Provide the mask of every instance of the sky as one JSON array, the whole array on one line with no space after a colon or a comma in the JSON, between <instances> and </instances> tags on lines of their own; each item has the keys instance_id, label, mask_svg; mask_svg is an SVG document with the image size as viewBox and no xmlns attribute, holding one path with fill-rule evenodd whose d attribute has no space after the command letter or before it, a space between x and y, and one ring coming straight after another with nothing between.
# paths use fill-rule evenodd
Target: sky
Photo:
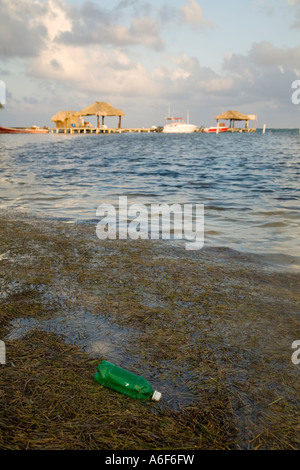
<instances>
[{"instance_id":1,"label":"sky","mask_svg":"<svg viewBox=\"0 0 300 470\"><path fill-rule=\"evenodd\" d=\"M150 127L154 125L163 125L165 116L169 114L186 119L188 112L190 123L208 126L215 124L215 116L230 109L258 116L258 127L289 128L300 128L300 105L292 103L292 83L300 79L300 0L150 0L90 0L0 0L0 80L5 84L6 98L4 108L0 110L0 125L17 126L41 125L54 126L50 118L60 110L80 110L96 101L108 102L125 113L122 122L123 127ZM106 121L107 126L117 127L117 118L110 117ZM95 125L96 118L85 118Z\"/></svg>"}]
</instances>

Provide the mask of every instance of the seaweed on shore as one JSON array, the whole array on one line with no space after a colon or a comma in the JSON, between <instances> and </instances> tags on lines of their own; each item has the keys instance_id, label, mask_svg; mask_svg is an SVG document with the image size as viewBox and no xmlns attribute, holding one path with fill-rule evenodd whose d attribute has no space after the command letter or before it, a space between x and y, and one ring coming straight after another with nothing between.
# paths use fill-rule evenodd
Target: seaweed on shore
<instances>
[{"instance_id":1,"label":"seaweed on shore","mask_svg":"<svg viewBox=\"0 0 300 470\"><path fill-rule=\"evenodd\" d=\"M58 315L70 315L78 309L86 309L93 315L100 315L122 328L134 328L135 334L128 337L126 349L132 371L165 384L166 390L162 404L140 403L104 388L94 382L93 377L98 361L109 357L91 358L75 344L66 344L64 336L35 329L20 338L7 340L7 364L0 366L0 404L3 414L0 420L0 449L104 449L296 449L300 447L297 431L299 420L299 368L291 363L291 344L297 337L300 280L298 273L278 272L253 264L249 258L219 249L188 253L184 249L159 242L99 241L95 236L94 227L86 225L68 225L61 222L23 217L17 219L4 215L0 218L1 252L1 276L0 339L5 339L13 320L25 318L48 319L54 322ZM181 390L176 408L172 405L172 396ZM184 401L185 391L190 400Z\"/></svg>"},{"instance_id":2,"label":"seaweed on shore","mask_svg":"<svg viewBox=\"0 0 300 470\"><path fill-rule=\"evenodd\" d=\"M219 398L219 403L210 403L210 407L204 409L195 404L180 412L172 412L161 409L151 403L141 403L99 386L91 378L97 362L89 359L75 346L67 345L55 335L34 331L22 340L13 341L9 344L8 355L14 359L6 365L5 376L1 374L1 387L0 404L3 414L0 424L0 448L5 449L100 449L104 450L169 449L227 449L233 446L231 422L224 400Z\"/></svg>"}]
</instances>

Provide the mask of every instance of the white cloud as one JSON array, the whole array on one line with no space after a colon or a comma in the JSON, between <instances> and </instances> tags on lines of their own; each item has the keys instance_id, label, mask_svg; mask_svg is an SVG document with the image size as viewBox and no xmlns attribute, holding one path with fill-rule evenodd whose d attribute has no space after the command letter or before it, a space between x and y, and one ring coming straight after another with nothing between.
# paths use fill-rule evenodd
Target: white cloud
<instances>
[{"instance_id":1,"label":"white cloud","mask_svg":"<svg viewBox=\"0 0 300 470\"><path fill-rule=\"evenodd\" d=\"M158 51L164 49L164 42L160 36L160 22L153 17L144 15L132 16L130 24L126 25L118 20L118 15L112 10L103 10L94 2L88 1L80 7L70 6L65 0L47 0L43 2L36 0L19 0L15 2L8 0L0 0L1 14L0 19L0 56L8 58L17 57L33 57L38 55L44 47L56 42L58 48L62 45L85 47L89 45L118 47L123 48L127 46L141 46ZM141 6L142 11L148 10Z\"/></svg>"},{"instance_id":2,"label":"white cloud","mask_svg":"<svg viewBox=\"0 0 300 470\"><path fill-rule=\"evenodd\" d=\"M85 50L77 46L60 46L58 51L55 47L50 47L41 57L32 59L30 63L29 72L31 76L41 79L68 83L68 88L72 87L78 90L92 92L102 95L121 95L134 96L143 95L146 88L148 93L151 93L151 83L145 69L141 64L134 62L123 52L119 50L115 50L113 55L99 48L92 48L89 50Z\"/></svg>"},{"instance_id":3,"label":"white cloud","mask_svg":"<svg viewBox=\"0 0 300 470\"><path fill-rule=\"evenodd\" d=\"M36 9L32 8L32 0L22 0L22 9L26 12L21 14L17 7L7 0L0 0L7 7L10 29L1 29L0 33L3 37L3 43L8 45L10 49L4 48L0 52L6 53L8 58L16 56L27 57L27 73L30 77L50 82L66 83L68 87L83 91L87 89L91 92L110 94L144 95L146 88L150 94L152 85L144 66L137 60L132 60L124 46L133 45L142 45L156 50L163 48L163 42L160 38L158 23L150 17L133 17L128 28L119 23L115 23L110 12L103 13L96 4L89 2L85 4L85 15L80 15L79 9L71 8L62 0L48 0L44 3L35 0ZM16 31L18 27L24 34L24 39L20 41ZM41 41L36 31L41 31L48 41ZM10 39L15 35L19 40L14 42ZM87 42L92 42L91 46L87 48Z\"/></svg>"},{"instance_id":4,"label":"white cloud","mask_svg":"<svg viewBox=\"0 0 300 470\"><path fill-rule=\"evenodd\" d=\"M182 17L183 21L193 26L204 27L208 26L213 28L214 24L211 20L209 20L204 18L203 11L202 7L198 4L196 0L187 0L187 2L181 9Z\"/></svg>"},{"instance_id":5,"label":"white cloud","mask_svg":"<svg viewBox=\"0 0 300 470\"><path fill-rule=\"evenodd\" d=\"M71 31L72 24L71 19L68 14L68 9L66 4L60 0L48 0L45 4L49 7L45 11L43 15L39 15L38 19L44 26L47 29L49 42L53 42L58 35L63 32L67 31Z\"/></svg>"}]
</instances>

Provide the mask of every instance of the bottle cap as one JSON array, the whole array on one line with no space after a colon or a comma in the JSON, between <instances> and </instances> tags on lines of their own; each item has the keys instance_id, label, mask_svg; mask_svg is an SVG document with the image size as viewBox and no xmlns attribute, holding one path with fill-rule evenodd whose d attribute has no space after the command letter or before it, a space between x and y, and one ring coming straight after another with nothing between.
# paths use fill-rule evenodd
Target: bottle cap
<instances>
[{"instance_id":1,"label":"bottle cap","mask_svg":"<svg viewBox=\"0 0 300 470\"><path fill-rule=\"evenodd\" d=\"M152 396L152 400L157 402L160 401L162 394L160 392L156 391L155 390Z\"/></svg>"}]
</instances>

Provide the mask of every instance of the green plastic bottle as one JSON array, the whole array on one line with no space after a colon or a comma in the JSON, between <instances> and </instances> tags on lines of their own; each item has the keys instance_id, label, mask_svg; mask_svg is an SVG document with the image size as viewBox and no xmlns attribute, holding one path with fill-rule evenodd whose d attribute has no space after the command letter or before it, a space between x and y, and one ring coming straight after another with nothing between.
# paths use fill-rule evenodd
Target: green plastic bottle
<instances>
[{"instance_id":1,"label":"green plastic bottle","mask_svg":"<svg viewBox=\"0 0 300 470\"><path fill-rule=\"evenodd\" d=\"M131 397L132 398L143 401L151 399L158 402L161 398L161 393L153 390L151 386L145 378L136 375L117 366L116 365L106 361L102 361L97 367L97 372L95 373L94 378L97 382L104 386Z\"/></svg>"}]
</instances>

